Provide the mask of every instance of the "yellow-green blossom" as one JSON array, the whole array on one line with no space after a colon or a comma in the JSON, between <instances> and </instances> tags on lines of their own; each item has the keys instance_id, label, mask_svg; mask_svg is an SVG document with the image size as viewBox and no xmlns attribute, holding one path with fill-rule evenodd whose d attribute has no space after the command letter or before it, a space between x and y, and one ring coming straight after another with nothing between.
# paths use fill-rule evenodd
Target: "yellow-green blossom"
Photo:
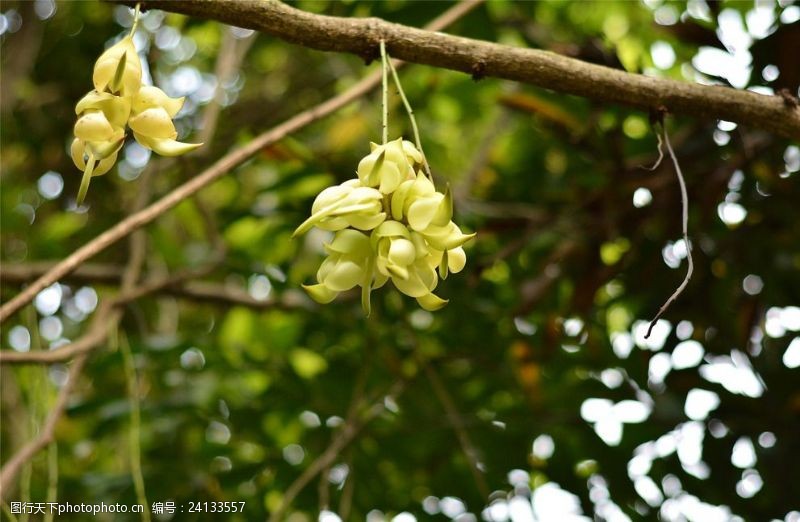
<instances>
[{"instance_id":1,"label":"yellow-green blossom","mask_svg":"<svg viewBox=\"0 0 800 522\"><path fill-rule=\"evenodd\" d=\"M464 234L452 220L453 208L452 197L448 189L444 194L437 191L432 181L418 169L424 161L421 152L409 142L401 138L382 145L371 144L372 152L358 164L358 178L324 189L313 202L311 216L295 230L294 236L304 233L314 226L337 233L332 243L324 246L328 254L317 273L318 284L304 287L313 299L321 303L330 303L340 292L360 286L362 290L362 306L369 315L371 290L383 286L389 279L399 291L417 300L424 309L432 311L442 307L448 302L433 293L441 276L444 280L450 272L460 272L466 264L466 254L462 246L475 234ZM369 237L362 231L371 231Z\"/></svg>"},{"instance_id":2,"label":"yellow-green blossom","mask_svg":"<svg viewBox=\"0 0 800 522\"><path fill-rule=\"evenodd\" d=\"M384 221L386 214L383 210L382 203L383 196L379 191L372 188L361 186L359 180L353 179L336 186L325 188L317 197L312 206L312 215L294 231L293 237L303 233L314 226L325 230L336 231L351 227L361 230L371 230Z\"/></svg>"},{"instance_id":3,"label":"yellow-green blossom","mask_svg":"<svg viewBox=\"0 0 800 522\"><path fill-rule=\"evenodd\" d=\"M184 154L199 147L202 143L193 144L176 141L177 132L172 119L180 110L184 102L184 98L170 98L162 91L156 87L146 86L141 88L133 98L132 107L132 114L128 122L136 140L144 147L152 150L163 156L176 156Z\"/></svg>"},{"instance_id":4,"label":"yellow-green blossom","mask_svg":"<svg viewBox=\"0 0 800 522\"><path fill-rule=\"evenodd\" d=\"M323 262L317 272L318 285L304 285L305 289L315 301L325 304L331 302L340 292L352 289L357 285L362 287L362 301L365 311L369 312L369 293L373 285L373 253L368 235L352 229L338 231L331 243L323 246L329 255ZM386 278L381 278L381 282L374 286L379 286L386 282Z\"/></svg>"},{"instance_id":5,"label":"yellow-green blossom","mask_svg":"<svg viewBox=\"0 0 800 522\"><path fill-rule=\"evenodd\" d=\"M77 121L74 127L75 138L71 146L71 156L76 166L84 172L77 199L79 205L84 200L91 178L108 172L116 162L118 152L124 143L126 126L130 126L137 141L143 146L165 156L178 156L203 145L176 142L177 133L172 119L182 107L184 99L172 99L156 87L142 85L142 65L133 43L136 20L131 33L100 55L95 64L92 80L96 88L81 99L76 106Z\"/></svg>"},{"instance_id":6,"label":"yellow-green blossom","mask_svg":"<svg viewBox=\"0 0 800 522\"><path fill-rule=\"evenodd\" d=\"M379 272L388 277L407 279L409 275L409 268L418 258L415 246L411 239L411 234L405 225L397 221L385 221L373 230L371 236L372 246L376 256L376 267Z\"/></svg>"},{"instance_id":7,"label":"yellow-green blossom","mask_svg":"<svg viewBox=\"0 0 800 522\"><path fill-rule=\"evenodd\" d=\"M376 260L375 266L379 274L389 278L398 289L405 294L416 298L422 307L428 310L436 310L448 303L432 293L438 283L435 268L439 264L441 257L434 259L432 252L426 245L422 236L410 230L403 224L397 221L385 221L372 232L371 241Z\"/></svg>"},{"instance_id":8,"label":"yellow-green blossom","mask_svg":"<svg viewBox=\"0 0 800 522\"><path fill-rule=\"evenodd\" d=\"M142 73L142 65L134 45L132 35L128 35L104 52L96 61L93 74L93 82L97 93L107 92L122 96L132 96L138 91L141 85Z\"/></svg>"},{"instance_id":9,"label":"yellow-green blossom","mask_svg":"<svg viewBox=\"0 0 800 522\"><path fill-rule=\"evenodd\" d=\"M400 183L408 179L413 179L416 165L422 164L423 159L422 155L411 142L399 138L383 145L370 144L371 153L361 160L357 169L359 179L364 186L371 187L378 187L381 193L388 194L394 191Z\"/></svg>"},{"instance_id":10,"label":"yellow-green blossom","mask_svg":"<svg viewBox=\"0 0 800 522\"><path fill-rule=\"evenodd\" d=\"M125 137L124 126L130 112L131 104L129 99L111 94L92 91L79 101L76 107L76 113L79 117L74 127L75 138L71 146L71 156L75 165L84 172L78 196L78 204L82 203L92 177L107 173L113 166L116 161L118 151L122 146Z\"/></svg>"}]
</instances>

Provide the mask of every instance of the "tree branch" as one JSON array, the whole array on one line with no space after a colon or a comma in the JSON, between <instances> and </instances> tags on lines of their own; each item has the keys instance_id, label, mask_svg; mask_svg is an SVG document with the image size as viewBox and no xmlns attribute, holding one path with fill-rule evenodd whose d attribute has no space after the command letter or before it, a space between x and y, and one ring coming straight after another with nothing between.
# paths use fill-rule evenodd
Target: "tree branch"
<instances>
[{"instance_id":1,"label":"tree branch","mask_svg":"<svg viewBox=\"0 0 800 522\"><path fill-rule=\"evenodd\" d=\"M256 154L262 149L316 121L333 113L369 92L380 83L381 73L376 71L342 93L318 105L300 113L279 125L259 135L243 146L224 156L200 174L192 178L149 206L129 216L76 251L35 281L16 296L0 307L0 324L30 301L42 290L56 282L111 245L152 221ZM469 0L453 6L426 27L432 31L442 30L479 4L481 0ZM238 4L230 2L229 7L233 8ZM395 60L395 66L400 66L401 62Z\"/></svg>"},{"instance_id":2,"label":"tree branch","mask_svg":"<svg viewBox=\"0 0 800 522\"><path fill-rule=\"evenodd\" d=\"M115 301L118 305L156 294L163 294L194 301L231 306L243 306L255 309L261 309L279 307L290 307L291 303L270 299L258 299L249 294L245 289L226 284L207 281L193 281L192 279L206 274L207 270L195 270L188 273L179 272L171 276L161 277L143 277L141 283L133 293L120 295ZM64 280L93 285L118 285L121 279L122 267L112 264L98 264L86 263L65 277ZM39 261L35 262L5 265L0 272L0 279L3 283L14 284L26 283L45 274L55 266L54 262ZM3 351L0 349L0 363L3 362Z\"/></svg>"},{"instance_id":3,"label":"tree branch","mask_svg":"<svg viewBox=\"0 0 800 522\"><path fill-rule=\"evenodd\" d=\"M156 8L261 31L294 43L322 51L349 52L370 60L378 57L379 42L384 39L388 51L392 56L406 61L465 72L477 78L492 77L507 79L601 101L633 106L645 110L663 108L672 113L711 119L721 119L760 128L789 138L800 138L800 107L789 104L780 96L771 96L720 86L709 86L631 73L589 63L541 50L520 48L429 31L388 22L375 18L346 18L318 15L301 11L275 0L238 0L234 2L222 0L146 0L141 3L144 9ZM110 0L132 6L137 0Z\"/></svg>"}]
</instances>

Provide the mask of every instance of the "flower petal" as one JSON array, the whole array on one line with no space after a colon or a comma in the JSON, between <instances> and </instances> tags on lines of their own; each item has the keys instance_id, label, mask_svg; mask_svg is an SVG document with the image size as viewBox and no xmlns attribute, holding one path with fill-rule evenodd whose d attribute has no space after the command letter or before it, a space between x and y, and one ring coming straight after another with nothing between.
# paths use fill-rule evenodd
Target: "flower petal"
<instances>
[{"instance_id":1,"label":"flower petal","mask_svg":"<svg viewBox=\"0 0 800 522\"><path fill-rule=\"evenodd\" d=\"M432 293L430 293L423 296L417 298L418 302L422 308L428 311L436 311L444 307L449 301L442 299Z\"/></svg>"},{"instance_id":2,"label":"flower petal","mask_svg":"<svg viewBox=\"0 0 800 522\"><path fill-rule=\"evenodd\" d=\"M135 94L141 85L142 67L131 36L127 36L101 54L95 64L93 75L93 82L98 92L103 92L109 89L124 96L129 96ZM121 67L121 75L117 73ZM116 80L117 85L111 85Z\"/></svg>"},{"instance_id":3,"label":"flower petal","mask_svg":"<svg viewBox=\"0 0 800 522\"><path fill-rule=\"evenodd\" d=\"M172 139L159 139L153 138L134 132L135 139L143 146L150 149L163 156L169 157L182 155L195 149L203 145L203 143L189 143L179 142Z\"/></svg>"},{"instance_id":4,"label":"flower petal","mask_svg":"<svg viewBox=\"0 0 800 522\"><path fill-rule=\"evenodd\" d=\"M133 98L132 109L135 113L140 113L150 108L162 107L172 119L175 117L182 107L186 97L176 98L171 98L159 88L154 86L142 86Z\"/></svg>"},{"instance_id":5,"label":"flower petal","mask_svg":"<svg viewBox=\"0 0 800 522\"><path fill-rule=\"evenodd\" d=\"M156 107L144 111L130 118L128 124L133 131L151 138L160 139L173 139L178 135L173 122L166 110L160 107Z\"/></svg>"},{"instance_id":6,"label":"flower petal","mask_svg":"<svg viewBox=\"0 0 800 522\"><path fill-rule=\"evenodd\" d=\"M101 111L92 111L85 114L79 118L74 127L74 133L77 138L86 141L104 141L110 139L114 134L114 129L105 116Z\"/></svg>"},{"instance_id":7,"label":"flower petal","mask_svg":"<svg viewBox=\"0 0 800 522\"><path fill-rule=\"evenodd\" d=\"M84 159L85 151L85 144L81 139L75 138L72 143L70 150L72 159L77 168L81 170L85 170L86 164Z\"/></svg>"},{"instance_id":8,"label":"flower petal","mask_svg":"<svg viewBox=\"0 0 800 522\"><path fill-rule=\"evenodd\" d=\"M465 267L466 261L466 253L462 247L457 247L447 251L448 265L450 271L454 273L458 273Z\"/></svg>"},{"instance_id":9,"label":"flower petal","mask_svg":"<svg viewBox=\"0 0 800 522\"><path fill-rule=\"evenodd\" d=\"M356 286L361 280L364 274L363 268L354 262L346 260L340 260L333 269L322 282L330 289L338 292L348 290Z\"/></svg>"},{"instance_id":10,"label":"flower petal","mask_svg":"<svg viewBox=\"0 0 800 522\"><path fill-rule=\"evenodd\" d=\"M441 193L436 193L429 196L416 199L409 207L407 216L410 227L414 230L419 231L423 231L428 227L438 211L444 197Z\"/></svg>"},{"instance_id":11,"label":"flower petal","mask_svg":"<svg viewBox=\"0 0 800 522\"><path fill-rule=\"evenodd\" d=\"M430 293L430 289L423 283L416 272L410 271L406 279L396 278L392 277L392 281L397 289L401 292L411 297L420 297Z\"/></svg>"},{"instance_id":12,"label":"flower petal","mask_svg":"<svg viewBox=\"0 0 800 522\"><path fill-rule=\"evenodd\" d=\"M406 239L399 238L391 240L388 256L389 261L395 265L404 266L410 265L415 261L416 253L413 243Z\"/></svg>"},{"instance_id":13,"label":"flower petal","mask_svg":"<svg viewBox=\"0 0 800 522\"><path fill-rule=\"evenodd\" d=\"M338 292L333 291L323 284L317 284L315 285L302 285L304 289L314 301L322 304L326 304L331 302L338 296Z\"/></svg>"},{"instance_id":14,"label":"flower petal","mask_svg":"<svg viewBox=\"0 0 800 522\"><path fill-rule=\"evenodd\" d=\"M113 167L116 162L117 158L117 152L115 152L99 162L92 173L93 177L99 176L107 173Z\"/></svg>"},{"instance_id":15,"label":"flower petal","mask_svg":"<svg viewBox=\"0 0 800 522\"><path fill-rule=\"evenodd\" d=\"M332 242L326 246L326 251L335 253L344 254L360 257L368 257L371 253L371 247L369 241L369 237L363 233L353 230L346 229L337 233Z\"/></svg>"},{"instance_id":16,"label":"flower petal","mask_svg":"<svg viewBox=\"0 0 800 522\"><path fill-rule=\"evenodd\" d=\"M386 219L386 214L382 212L377 214L359 213L347 215L344 219L354 228L361 230L372 230L381 224Z\"/></svg>"},{"instance_id":17,"label":"flower petal","mask_svg":"<svg viewBox=\"0 0 800 522\"><path fill-rule=\"evenodd\" d=\"M393 193L391 200L391 211L393 219L398 220L402 220L404 216L404 211L406 200L414 183L414 180L407 180L400 184Z\"/></svg>"}]
</instances>

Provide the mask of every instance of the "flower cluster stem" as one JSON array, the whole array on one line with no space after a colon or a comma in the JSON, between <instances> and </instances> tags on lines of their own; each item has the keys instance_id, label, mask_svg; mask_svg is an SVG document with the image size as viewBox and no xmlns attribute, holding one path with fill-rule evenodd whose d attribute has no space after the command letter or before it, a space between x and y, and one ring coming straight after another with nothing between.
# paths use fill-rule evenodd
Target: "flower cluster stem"
<instances>
[{"instance_id":1,"label":"flower cluster stem","mask_svg":"<svg viewBox=\"0 0 800 522\"><path fill-rule=\"evenodd\" d=\"M421 143L420 134L413 110L403 89L396 70L394 66L388 58L384 55L384 60L391 72L395 84L404 106L408 114L413 131L416 146L422 155L423 159L423 165L429 178L432 178L431 171Z\"/></svg>"},{"instance_id":2,"label":"flower cluster stem","mask_svg":"<svg viewBox=\"0 0 800 522\"><path fill-rule=\"evenodd\" d=\"M382 68L382 144L386 144L388 141L388 73L389 67L385 45L385 40L380 40L380 48Z\"/></svg>"},{"instance_id":3,"label":"flower cluster stem","mask_svg":"<svg viewBox=\"0 0 800 522\"><path fill-rule=\"evenodd\" d=\"M141 4L137 3L135 7L134 18L132 26L129 35L131 37L133 37L137 28L139 22L140 14L140 10Z\"/></svg>"}]
</instances>

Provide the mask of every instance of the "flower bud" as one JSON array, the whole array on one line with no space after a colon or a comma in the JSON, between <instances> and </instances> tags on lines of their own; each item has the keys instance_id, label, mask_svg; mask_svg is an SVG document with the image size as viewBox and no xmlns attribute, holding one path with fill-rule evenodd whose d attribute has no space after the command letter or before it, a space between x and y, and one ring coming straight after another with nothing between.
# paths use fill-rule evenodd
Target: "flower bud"
<instances>
[{"instance_id":1,"label":"flower bud","mask_svg":"<svg viewBox=\"0 0 800 522\"><path fill-rule=\"evenodd\" d=\"M113 94L98 92L93 90L88 93L77 103L75 111L78 116L89 111L101 111L112 126L117 127L124 128L130 115L131 109L131 102L130 98L112 95Z\"/></svg>"},{"instance_id":2,"label":"flower bud","mask_svg":"<svg viewBox=\"0 0 800 522\"><path fill-rule=\"evenodd\" d=\"M131 130L138 134L157 139L173 139L178 136L173 122L166 110L160 107L147 109L131 117L128 122Z\"/></svg>"},{"instance_id":3,"label":"flower bud","mask_svg":"<svg viewBox=\"0 0 800 522\"><path fill-rule=\"evenodd\" d=\"M186 97L176 98L172 98L168 96L160 89L154 86L142 86L134 96L132 102L132 110L137 114L151 108L160 107L164 109L168 114L170 118L174 118L183 106Z\"/></svg>"},{"instance_id":4,"label":"flower bud","mask_svg":"<svg viewBox=\"0 0 800 522\"><path fill-rule=\"evenodd\" d=\"M324 246L329 255L323 262L317 272L318 284L305 286L306 290L313 299L323 304L332 301L340 292L352 289L357 285L362 287L362 304L367 314L369 313L369 295L373 278L372 260L373 254L368 235L351 229L346 229L338 232L331 243Z\"/></svg>"},{"instance_id":5,"label":"flower bud","mask_svg":"<svg viewBox=\"0 0 800 522\"><path fill-rule=\"evenodd\" d=\"M432 182L420 170L415 179L406 181L399 186L392 196L391 207L392 217L397 220L406 219L413 230L418 231L425 230L430 224L435 222L444 226L452 217L452 200L449 190L444 194L437 192Z\"/></svg>"},{"instance_id":6,"label":"flower bud","mask_svg":"<svg viewBox=\"0 0 800 522\"><path fill-rule=\"evenodd\" d=\"M399 184L413 176L415 165L422 162L422 154L409 142L400 138L382 145L371 143L371 153L362 159L358 166L357 172L362 185L369 187L378 187L381 193L388 194L394 191Z\"/></svg>"},{"instance_id":7,"label":"flower bud","mask_svg":"<svg viewBox=\"0 0 800 522\"><path fill-rule=\"evenodd\" d=\"M411 234L404 224L396 221L385 221L374 229L371 235L371 243L376 254L376 267L380 273L387 277L407 279L409 275L408 268L418 257L415 246L411 239Z\"/></svg>"},{"instance_id":8,"label":"flower bud","mask_svg":"<svg viewBox=\"0 0 800 522\"><path fill-rule=\"evenodd\" d=\"M74 127L74 134L78 139L86 141L106 141L113 137L115 130L102 111L98 110L90 110L85 113L79 118Z\"/></svg>"},{"instance_id":9,"label":"flower bud","mask_svg":"<svg viewBox=\"0 0 800 522\"><path fill-rule=\"evenodd\" d=\"M134 45L132 36L128 35L103 53L97 60L94 67L93 80L97 92L107 92L124 96L132 96L138 91L141 85L142 71L142 66Z\"/></svg>"},{"instance_id":10,"label":"flower bud","mask_svg":"<svg viewBox=\"0 0 800 522\"><path fill-rule=\"evenodd\" d=\"M321 229L335 231L344 229L349 226L361 230L371 230L385 220L386 214L382 210L382 195L378 190L361 186L358 180L351 180L339 185L327 188L318 195L312 206L312 215L294 231L293 237L302 234L315 225Z\"/></svg>"},{"instance_id":11,"label":"flower bud","mask_svg":"<svg viewBox=\"0 0 800 522\"><path fill-rule=\"evenodd\" d=\"M184 154L200 147L202 143L195 144L176 141L177 133L172 119L180 110L184 102L184 98L171 98L158 88L150 86L145 86L133 97L132 106L132 115L129 120L128 124L134 132L134 137L138 143L144 147L152 150L163 156L176 156Z\"/></svg>"}]
</instances>

